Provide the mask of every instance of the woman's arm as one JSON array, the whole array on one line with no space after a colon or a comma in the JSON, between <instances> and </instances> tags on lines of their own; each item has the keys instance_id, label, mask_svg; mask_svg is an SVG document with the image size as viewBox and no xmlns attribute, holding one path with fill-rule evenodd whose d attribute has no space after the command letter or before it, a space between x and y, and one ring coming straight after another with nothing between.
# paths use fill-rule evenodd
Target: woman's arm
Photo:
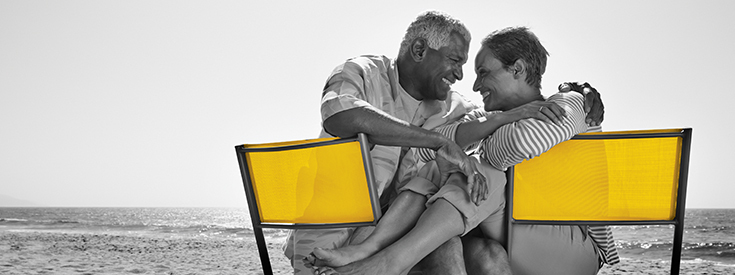
<instances>
[{"instance_id":1,"label":"woman's arm","mask_svg":"<svg viewBox=\"0 0 735 275\"><path fill-rule=\"evenodd\" d=\"M566 110L567 115L560 124L550 123L534 119L525 119L502 126L490 137L481 143L481 156L497 169L503 170L524 160L533 158L548 150L555 145L569 139L577 134L587 131L587 125L585 121L586 114L583 108L584 100L582 94L572 93L559 93L550 97L548 101L555 102Z\"/></svg>"},{"instance_id":2,"label":"woman's arm","mask_svg":"<svg viewBox=\"0 0 735 275\"><path fill-rule=\"evenodd\" d=\"M546 122L559 124L566 115L566 111L554 102L542 101L534 101L505 112L486 112L481 109L477 109L467 114L464 118L457 122L439 127L434 130L451 139L466 151L471 151L475 149L480 145L480 141L491 135L500 127L506 124L528 118L535 118ZM419 155L422 161L427 162L435 159L433 150L422 149L418 149Z\"/></svg>"},{"instance_id":3,"label":"woman's arm","mask_svg":"<svg viewBox=\"0 0 735 275\"><path fill-rule=\"evenodd\" d=\"M508 111L494 113L490 113L476 120L461 123L457 128L455 135L455 141L460 147L464 148L469 145L477 142L491 135L500 127L506 124L528 118L535 118L546 122L560 124L567 112L554 102L542 101L534 101Z\"/></svg>"}]
</instances>

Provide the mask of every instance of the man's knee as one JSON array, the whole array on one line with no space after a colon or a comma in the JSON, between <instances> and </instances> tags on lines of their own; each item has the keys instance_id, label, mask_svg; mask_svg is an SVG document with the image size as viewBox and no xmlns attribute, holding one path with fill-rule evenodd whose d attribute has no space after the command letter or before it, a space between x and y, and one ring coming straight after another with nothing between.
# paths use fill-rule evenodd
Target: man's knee
<instances>
[{"instance_id":1,"label":"man's knee","mask_svg":"<svg viewBox=\"0 0 735 275\"><path fill-rule=\"evenodd\" d=\"M461 237L456 236L451 238L441 246L437 249L437 251L441 251L441 253L453 253L462 249L462 242L460 238Z\"/></svg>"},{"instance_id":2,"label":"man's knee","mask_svg":"<svg viewBox=\"0 0 735 275\"><path fill-rule=\"evenodd\" d=\"M507 259L507 254L505 248L501 244L494 240L480 237L470 236L466 238L462 238L463 243L463 249L466 256L471 257L477 257L495 259Z\"/></svg>"},{"instance_id":3,"label":"man's knee","mask_svg":"<svg viewBox=\"0 0 735 275\"><path fill-rule=\"evenodd\" d=\"M505 248L498 242L490 239L474 237L470 236L462 239L464 256L465 256L466 268L468 274L511 274L510 266Z\"/></svg>"},{"instance_id":4,"label":"man's knee","mask_svg":"<svg viewBox=\"0 0 735 275\"><path fill-rule=\"evenodd\" d=\"M428 255L417 265L417 269L421 270L424 275L435 274L465 274L464 266L464 262L462 250L462 242L459 237L453 237L439 247Z\"/></svg>"}]
</instances>

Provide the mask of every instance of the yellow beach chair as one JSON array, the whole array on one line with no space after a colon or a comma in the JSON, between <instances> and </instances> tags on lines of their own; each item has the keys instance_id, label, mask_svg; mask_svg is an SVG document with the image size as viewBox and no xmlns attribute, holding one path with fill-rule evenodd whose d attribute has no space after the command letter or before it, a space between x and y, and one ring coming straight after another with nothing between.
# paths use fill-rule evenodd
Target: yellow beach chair
<instances>
[{"instance_id":1,"label":"yellow beach chair","mask_svg":"<svg viewBox=\"0 0 735 275\"><path fill-rule=\"evenodd\" d=\"M678 129L587 133L578 135L535 158L523 162L508 170L507 215L509 229L515 224L596 225L675 225L673 240L671 274L678 274L681 254L684 225L685 203L692 128ZM512 229L508 231L508 251L510 256L512 249Z\"/></svg>"},{"instance_id":2,"label":"yellow beach chair","mask_svg":"<svg viewBox=\"0 0 735 275\"><path fill-rule=\"evenodd\" d=\"M363 133L354 138L330 138L274 143L240 145L235 147L239 162L254 232L264 273L272 275L272 270L262 228L283 228L287 229L316 228L330 228L356 226L375 225L381 214L377 192L374 188L372 168L367 138Z\"/></svg>"}]
</instances>

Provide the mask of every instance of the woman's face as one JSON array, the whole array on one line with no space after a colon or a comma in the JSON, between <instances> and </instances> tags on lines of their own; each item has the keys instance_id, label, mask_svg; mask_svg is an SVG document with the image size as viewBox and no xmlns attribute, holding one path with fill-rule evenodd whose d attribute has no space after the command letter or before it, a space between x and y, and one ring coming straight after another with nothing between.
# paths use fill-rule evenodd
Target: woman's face
<instances>
[{"instance_id":1,"label":"woman's face","mask_svg":"<svg viewBox=\"0 0 735 275\"><path fill-rule=\"evenodd\" d=\"M521 85L526 80L514 72L512 68L504 68L502 62L495 57L491 51L484 46L478 53L475 60L475 70L477 77L473 86L473 90L478 92L482 95L484 106L486 111L496 111L494 110L507 111L530 101L525 97L521 91Z\"/></svg>"}]
</instances>

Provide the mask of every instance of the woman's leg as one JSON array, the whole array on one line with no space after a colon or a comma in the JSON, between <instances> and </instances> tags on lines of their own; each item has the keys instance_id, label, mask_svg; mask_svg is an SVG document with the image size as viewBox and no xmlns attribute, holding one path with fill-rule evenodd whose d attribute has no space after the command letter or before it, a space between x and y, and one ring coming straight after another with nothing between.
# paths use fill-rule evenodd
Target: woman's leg
<instances>
[{"instance_id":1,"label":"woman's leg","mask_svg":"<svg viewBox=\"0 0 735 275\"><path fill-rule=\"evenodd\" d=\"M371 233L363 240L357 240L344 247L333 249L324 249L318 248L314 249L313 254L319 260L318 266L342 266L370 256L391 244L408 232L414 225L426 208L427 197L437 192L440 178L440 174L436 163L432 161L424 165L419 171L416 177L411 180L399 190L399 195Z\"/></svg>"},{"instance_id":2,"label":"woman's leg","mask_svg":"<svg viewBox=\"0 0 735 275\"><path fill-rule=\"evenodd\" d=\"M343 247L332 249L315 248L313 253L320 262L324 262L317 265L338 266L342 266L371 256L394 242L409 231L415 224L425 209L425 204L427 200L425 196L411 191L402 191L398 197L378 223L374 230L364 241L357 243L352 243Z\"/></svg>"},{"instance_id":3,"label":"woman's leg","mask_svg":"<svg viewBox=\"0 0 735 275\"><path fill-rule=\"evenodd\" d=\"M430 206L419 219L415 227L397 241L370 257L344 266L331 269L325 269L325 274L401 274L406 272L428 254L450 239L463 233L465 225L462 215L447 200L439 199Z\"/></svg>"}]
</instances>

